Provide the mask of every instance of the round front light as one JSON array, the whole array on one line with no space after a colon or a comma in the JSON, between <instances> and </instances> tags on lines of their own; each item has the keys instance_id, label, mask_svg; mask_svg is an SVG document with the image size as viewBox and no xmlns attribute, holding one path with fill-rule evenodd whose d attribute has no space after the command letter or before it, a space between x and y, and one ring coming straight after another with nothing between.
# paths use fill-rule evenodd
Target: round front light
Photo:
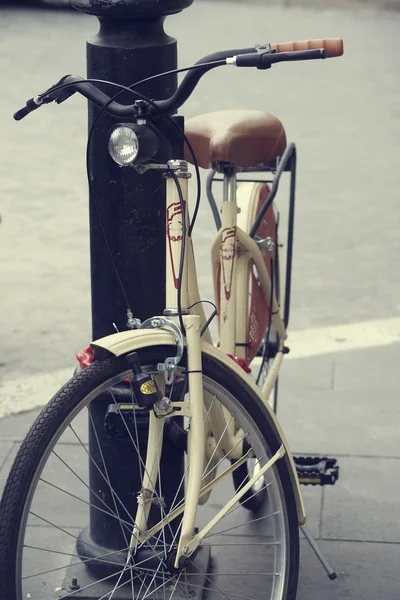
<instances>
[{"instance_id":1,"label":"round front light","mask_svg":"<svg viewBox=\"0 0 400 600\"><path fill-rule=\"evenodd\" d=\"M117 164L121 166L129 166L133 164L138 156L139 148L139 142L138 137L133 129L128 125L117 125L111 132L108 146L110 155Z\"/></svg>"}]
</instances>

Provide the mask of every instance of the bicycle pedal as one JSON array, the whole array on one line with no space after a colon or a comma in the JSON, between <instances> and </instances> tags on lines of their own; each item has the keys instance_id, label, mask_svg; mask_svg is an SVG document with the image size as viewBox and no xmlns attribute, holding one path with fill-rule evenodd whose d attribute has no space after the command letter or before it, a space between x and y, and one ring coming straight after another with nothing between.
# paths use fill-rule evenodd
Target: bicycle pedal
<instances>
[{"instance_id":1,"label":"bicycle pedal","mask_svg":"<svg viewBox=\"0 0 400 600\"><path fill-rule=\"evenodd\" d=\"M333 458L312 456L293 456L300 484L307 485L317 485L321 486L330 485L334 485L339 478L339 466L337 463L337 459Z\"/></svg>"}]
</instances>

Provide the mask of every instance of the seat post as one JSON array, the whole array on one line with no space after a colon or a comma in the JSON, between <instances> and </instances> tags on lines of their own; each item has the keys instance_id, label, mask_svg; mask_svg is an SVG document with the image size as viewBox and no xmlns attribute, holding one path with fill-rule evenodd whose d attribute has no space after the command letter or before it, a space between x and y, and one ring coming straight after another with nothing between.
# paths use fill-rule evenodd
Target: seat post
<instances>
[{"instance_id":1,"label":"seat post","mask_svg":"<svg viewBox=\"0 0 400 600\"><path fill-rule=\"evenodd\" d=\"M224 202L236 202L236 178L237 168L230 163L218 162L213 163L213 169L219 173L224 176L223 189L223 194L222 198Z\"/></svg>"},{"instance_id":2,"label":"seat post","mask_svg":"<svg viewBox=\"0 0 400 600\"><path fill-rule=\"evenodd\" d=\"M233 165L225 163L219 163L218 168L219 172L223 174L224 178L223 183L223 202L236 202L237 176L236 178L237 169Z\"/></svg>"}]
</instances>

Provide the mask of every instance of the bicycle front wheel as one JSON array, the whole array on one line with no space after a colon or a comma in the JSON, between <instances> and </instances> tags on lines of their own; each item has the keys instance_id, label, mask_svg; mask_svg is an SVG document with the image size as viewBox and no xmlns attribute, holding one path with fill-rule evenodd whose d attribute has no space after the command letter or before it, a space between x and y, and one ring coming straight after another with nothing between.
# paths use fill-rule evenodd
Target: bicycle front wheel
<instances>
[{"instance_id":1,"label":"bicycle front wheel","mask_svg":"<svg viewBox=\"0 0 400 600\"><path fill-rule=\"evenodd\" d=\"M0 587L5 598L40 600L59 598L117 599L121 598L144 599L200 598L206 590L212 598L253 600L261 596L267 600L295 600L297 584L299 549L295 500L285 459L278 460L263 476L269 497L255 516L236 504L211 530L194 556L178 569L170 559L179 538L181 517L168 518L185 500L185 487L190 467L186 452L186 439L190 418L170 417L157 444L159 466L147 527L161 523L156 533L132 549L131 539L139 498L143 498L149 414L136 407L129 383L132 373L125 356L98 361L75 376L58 392L37 418L21 447L10 472L0 507ZM278 450L280 442L258 397L232 371L208 357L203 357L203 387L213 402L221 405L228 416L242 432L246 448L251 448L258 465L264 465ZM225 477L212 488L211 500L197 508L196 527L203 528L235 494L231 477ZM205 460L203 479L207 484L231 465L229 454L216 461L220 439L213 439L213 456ZM169 348L148 348L138 351L143 371L153 374L170 353ZM186 374L184 356L174 386L164 390L166 397L183 398ZM204 410L206 426L209 411ZM169 462L162 459L165 452Z\"/></svg>"}]
</instances>

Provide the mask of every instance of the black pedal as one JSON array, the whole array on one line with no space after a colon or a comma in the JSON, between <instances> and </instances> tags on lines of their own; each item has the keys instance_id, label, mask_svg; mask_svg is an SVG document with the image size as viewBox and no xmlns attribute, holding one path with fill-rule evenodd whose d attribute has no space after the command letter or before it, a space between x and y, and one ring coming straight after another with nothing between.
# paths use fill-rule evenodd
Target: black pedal
<instances>
[{"instance_id":1,"label":"black pedal","mask_svg":"<svg viewBox=\"0 0 400 600\"><path fill-rule=\"evenodd\" d=\"M339 466L335 458L308 456L293 456L300 484L307 485L317 485L322 486L335 484L339 477Z\"/></svg>"}]
</instances>

